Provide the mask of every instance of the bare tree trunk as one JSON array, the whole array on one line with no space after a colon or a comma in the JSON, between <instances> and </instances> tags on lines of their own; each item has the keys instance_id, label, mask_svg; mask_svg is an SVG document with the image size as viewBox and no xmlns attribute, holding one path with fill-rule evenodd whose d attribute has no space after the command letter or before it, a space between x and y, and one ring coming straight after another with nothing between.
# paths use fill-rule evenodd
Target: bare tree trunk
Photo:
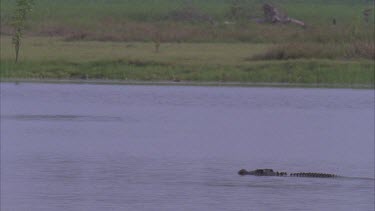
<instances>
[{"instance_id":1,"label":"bare tree trunk","mask_svg":"<svg viewBox=\"0 0 375 211\"><path fill-rule=\"evenodd\" d=\"M154 35L153 39L155 50L154 52L157 53L159 53L160 46L162 41L162 36L160 31L160 27L158 27L155 32Z\"/></svg>"},{"instance_id":2,"label":"bare tree trunk","mask_svg":"<svg viewBox=\"0 0 375 211\"><path fill-rule=\"evenodd\" d=\"M15 39L14 41L13 39L13 43L15 48L15 63L18 63L19 54L20 44L20 39Z\"/></svg>"}]
</instances>

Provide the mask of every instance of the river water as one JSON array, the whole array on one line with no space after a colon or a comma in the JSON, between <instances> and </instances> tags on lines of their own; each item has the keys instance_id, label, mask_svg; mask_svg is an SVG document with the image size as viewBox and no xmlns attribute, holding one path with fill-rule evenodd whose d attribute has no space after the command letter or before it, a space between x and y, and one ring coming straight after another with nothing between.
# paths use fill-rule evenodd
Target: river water
<instances>
[{"instance_id":1,"label":"river water","mask_svg":"<svg viewBox=\"0 0 375 211\"><path fill-rule=\"evenodd\" d=\"M35 210L39 211L74 210L255 210L374 210L374 90L271 88L151 86L96 85L1 83L1 210ZM351 178L306 178L238 176L237 171L242 168L250 169L263 168L272 168L279 171L296 172L321 172L337 174Z\"/></svg>"}]
</instances>

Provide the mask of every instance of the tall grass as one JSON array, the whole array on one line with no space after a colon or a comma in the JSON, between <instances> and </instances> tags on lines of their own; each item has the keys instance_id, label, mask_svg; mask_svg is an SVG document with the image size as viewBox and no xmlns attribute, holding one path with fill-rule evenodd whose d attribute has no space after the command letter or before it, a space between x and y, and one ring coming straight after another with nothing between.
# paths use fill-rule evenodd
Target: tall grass
<instances>
[{"instance_id":1,"label":"tall grass","mask_svg":"<svg viewBox=\"0 0 375 211\"><path fill-rule=\"evenodd\" d=\"M92 62L74 63L61 61L49 62L23 62L16 66L12 62L2 61L0 71L0 76L4 79L9 78L22 79L20 78L39 79L104 79L125 80L129 81L133 80L142 81L184 81L207 82L241 82L264 83L276 83L325 85L329 84L334 85L340 85L348 87L352 85L364 85L373 88L374 82L374 71L372 63L344 62L328 62L316 60L301 60L294 62L283 61L281 62L268 62L252 63L242 66L224 66L220 67L212 66L193 66L175 65L152 63L135 63L119 59L121 60L94 61Z\"/></svg>"}]
</instances>

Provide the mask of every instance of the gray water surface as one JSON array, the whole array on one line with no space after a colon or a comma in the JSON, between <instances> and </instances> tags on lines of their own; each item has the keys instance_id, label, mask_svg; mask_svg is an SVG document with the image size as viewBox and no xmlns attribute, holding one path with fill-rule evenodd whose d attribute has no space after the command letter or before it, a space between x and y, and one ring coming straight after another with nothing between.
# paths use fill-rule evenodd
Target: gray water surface
<instances>
[{"instance_id":1,"label":"gray water surface","mask_svg":"<svg viewBox=\"0 0 375 211\"><path fill-rule=\"evenodd\" d=\"M374 90L257 88L192 87L160 86L131 86L52 84L19 84L1 83L1 210L65 210L275 210L374 210ZM250 169L261 168L272 168L279 171L296 172L302 171L332 173L355 178L339 179L238 176L237 171L242 168Z\"/></svg>"}]
</instances>

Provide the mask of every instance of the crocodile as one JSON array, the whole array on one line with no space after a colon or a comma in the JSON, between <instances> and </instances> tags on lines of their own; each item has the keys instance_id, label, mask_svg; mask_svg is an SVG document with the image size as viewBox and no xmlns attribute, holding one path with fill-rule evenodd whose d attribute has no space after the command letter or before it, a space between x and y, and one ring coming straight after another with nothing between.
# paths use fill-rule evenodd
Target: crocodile
<instances>
[{"instance_id":1,"label":"crocodile","mask_svg":"<svg viewBox=\"0 0 375 211\"><path fill-rule=\"evenodd\" d=\"M275 171L272 169L257 169L252 171L248 171L244 169L240 169L242 170L238 171L238 174L242 176L246 175L263 176L281 176L300 177L309 177L328 178L333 178L338 177L337 175L333 174L322 173L312 172L304 172L292 173L288 174L287 172L281 172Z\"/></svg>"}]
</instances>

